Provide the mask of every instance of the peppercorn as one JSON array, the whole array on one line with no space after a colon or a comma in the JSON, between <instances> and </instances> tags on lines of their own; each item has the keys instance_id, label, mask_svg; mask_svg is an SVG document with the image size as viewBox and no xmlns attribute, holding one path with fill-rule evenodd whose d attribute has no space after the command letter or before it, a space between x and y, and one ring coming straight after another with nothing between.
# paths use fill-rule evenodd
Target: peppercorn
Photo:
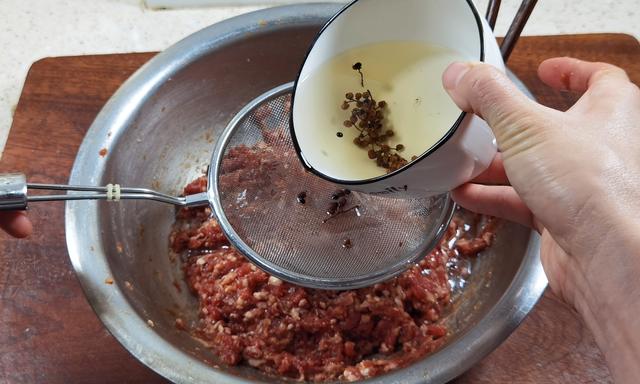
<instances>
[{"instance_id":1,"label":"peppercorn","mask_svg":"<svg viewBox=\"0 0 640 384\"><path fill-rule=\"evenodd\" d=\"M330 204L327 210L327 214L330 215L335 215L338 211L338 203L336 202Z\"/></svg>"},{"instance_id":2,"label":"peppercorn","mask_svg":"<svg viewBox=\"0 0 640 384\"><path fill-rule=\"evenodd\" d=\"M306 199L307 195L306 191L301 191L297 196L297 201L298 203L303 205L306 204Z\"/></svg>"},{"instance_id":3,"label":"peppercorn","mask_svg":"<svg viewBox=\"0 0 640 384\"><path fill-rule=\"evenodd\" d=\"M383 130L384 126L384 116L383 109L388 106L386 101L376 101L371 91L368 89L362 92L346 92L344 101L341 106L344 111L352 105L351 116L342 123L347 128L356 128L361 134L353 140L353 143L359 147L367 150L367 156L389 172L399 169L408 164L407 160L397 153L404 150L404 145L398 144L392 147L387 142L394 134L393 130L389 129ZM361 84L364 88L364 75L362 72L362 63L358 62L353 65L353 69L357 71L361 78Z\"/></svg>"}]
</instances>

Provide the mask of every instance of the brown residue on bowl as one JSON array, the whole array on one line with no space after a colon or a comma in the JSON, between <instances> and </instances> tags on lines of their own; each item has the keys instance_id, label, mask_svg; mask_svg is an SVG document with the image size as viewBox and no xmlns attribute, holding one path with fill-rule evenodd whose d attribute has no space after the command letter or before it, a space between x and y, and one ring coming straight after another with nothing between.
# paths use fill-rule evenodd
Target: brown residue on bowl
<instances>
[{"instance_id":1,"label":"brown residue on bowl","mask_svg":"<svg viewBox=\"0 0 640 384\"><path fill-rule=\"evenodd\" d=\"M178 281L174 279L173 281L173 285L178 293L182 293L182 289Z\"/></svg>"},{"instance_id":2,"label":"brown residue on bowl","mask_svg":"<svg viewBox=\"0 0 640 384\"><path fill-rule=\"evenodd\" d=\"M105 157L107 155L108 151L106 148L102 148L99 152L100 157Z\"/></svg>"},{"instance_id":3,"label":"brown residue on bowl","mask_svg":"<svg viewBox=\"0 0 640 384\"><path fill-rule=\"evenodd\" d=\"M183 319L181 318L176 318L175 323L175 328L182 331L188 330Z\"/></svg>"}]
</instances>

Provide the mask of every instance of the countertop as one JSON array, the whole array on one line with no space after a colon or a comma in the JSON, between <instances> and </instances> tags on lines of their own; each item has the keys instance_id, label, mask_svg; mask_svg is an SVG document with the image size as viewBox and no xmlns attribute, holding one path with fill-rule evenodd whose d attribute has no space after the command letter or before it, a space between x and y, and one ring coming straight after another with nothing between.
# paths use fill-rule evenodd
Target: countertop
<instances>
[{"instance_id":1,"label":"countertop","mask_svg":"<svg viewBox=\"0 0 640 384\"><path fill-rule=\"evenodd\" d=\"M0 77L0 151L2 151L11 125L13 112L17 103L27 72L32 63L44 57L123 52L141 52L162 50L191 33L227 18L264 7L258 0L254 6L231 6L190 9L154 10L147 9L142 0L0 0L0 66L2 73ZM640 11L638 0L616 0L596 1L554 0L540 2L525 30L523 35L547 35L572 33L617 32L640 36ZM510 20L520 2L516 0L504 0L502 12L496 30L496 35L504 35ZM484 12L487 0L475 0L480 9Z\"/></svg>"},{"instance_id":2,"label":"countertop","mask_svg":"<svg viewBox=\"0 0 640 384\"><path fill-rule=\"evenodd\" d=\"M78 277L87 278L85 269L74 274L65 244L64 204L33 204L30 214L37 230L29 241L14 239L0 232L0 370L0 383L167 384L164 380L130 355L109 333L91 308L80 287ZM26 80L0 167L0 172L19 169L31 176L33 182L62 183L67 180L79 146L89 126L104 103L131 74L155 54L151 53L46 58L33 64ZM491 383L548 384L583 383L612 384L612 379L592 335L575 311L548 290L514 333L498 348L454 383L459 384ZM611 62L628 70L632 80L640 85L640 44L631 36L618 34L583 34L551 37L524 37L510 60L515 73L544 105L563 110L569 108L576 100L576 94L552 90L536 78L536 63L548 57L571 55L589 60ZM137 298L127 296L127 300L150 299L140 284L126 286L127 273L113 264L120 271L94 275L96 285L108 290L133 289ZM172 339L162 328L179 334L170 315L165 319L160 308L155 314L140 313L155 323L160 333ZM110 296L104 303L97 303L96 312L109 311L107 303L114 297ZM298 58L304 53L303 45L291 46ZM289 66L289 76L295 73L295 66ZM118 246L105 244L116 253Z\"/></svg>"}]
</instances>

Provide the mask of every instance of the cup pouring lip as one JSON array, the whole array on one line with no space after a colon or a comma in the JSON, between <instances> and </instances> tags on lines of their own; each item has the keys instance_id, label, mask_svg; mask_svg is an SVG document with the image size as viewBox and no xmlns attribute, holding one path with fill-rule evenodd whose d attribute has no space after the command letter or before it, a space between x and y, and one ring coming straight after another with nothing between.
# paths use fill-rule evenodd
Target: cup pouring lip
<instances>
[{"instance_id":1,"label":"cup pouring lip","mask_svg":"<svg viewBox=\"0 0 640 384\"><path fill-rule=\"evenodd\" d=\"M395 171L375 177L366 179L346 180L332 177L312 166L305 157L295 132L294 115L295 103L297 91L300 84L303 71L308 62L310 56L319 41L326 31L342 16L355 5L363 0L353 0L342 8L326 22L314 38L307 52L294 81L292 91L289 129L294 149L304 168L309 172L325 180L336 184L355 187L369 185L387 180L411 168L415 165L421 162L439 149L453 137L467 116L467 112L462 111L458 117L446 133L433 145L415 159L403 167ZM478 30L479 46L480 50L479 61L485 63L485 33L482 18L472 0L464 0L473 14Z\"/></svg>"}]
</instances>

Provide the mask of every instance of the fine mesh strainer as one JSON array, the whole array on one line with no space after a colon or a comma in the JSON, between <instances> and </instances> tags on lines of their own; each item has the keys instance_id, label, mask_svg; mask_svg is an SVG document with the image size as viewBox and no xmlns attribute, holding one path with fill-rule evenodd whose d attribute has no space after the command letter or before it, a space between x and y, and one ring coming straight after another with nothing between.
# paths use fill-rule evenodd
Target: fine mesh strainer
<instances>
[{"instance_id":1,"label":"fine mesh strainer","mask_svg":"<svg viewBox=\"0 0 640 384\"><path fill-rule=\"evenodd\" d=\"M274 275L288 281L309 287L331 289L349 289L370 285L387 279L401 272L421 258L435 246L445 231L455 207L447 195L421 199L394 199L340 190L333 184L306 171L300 162L292 142L289 127L292 84L286 84L262 95L249 104L234 118L218 143L209 178L209 193L215 214L228 237L237 249L262 268Z\"/></svg>"},{"instance_id":2,"label":"fine mesh strainer","mask_svg":"<svg viewBox=\"0 0 640 384\"><path fill-rule=\"evenodd\" d=\"M267 272L289 282L313 288L342 290L368 286L395 276L427 254L437 243L445 232L455 208L447 194L421 199L394 199L341 190L331 183L305 171L294 149L289 128L292 82L263 94L241 110L228 126L214 151L208 177L209 185L207 193L183 197L173 197L147 189L121 187L115 183L104 187L45 184L29 184L23 174L0 175L0 210L26 209L28 202L44 201L100 199L114 201L130 199L148 199L181 206L211 205L215 216L231 243L244 255ZM70 194L27 196L27 189L82 192Z\"/></svg>"}]
</instances>

